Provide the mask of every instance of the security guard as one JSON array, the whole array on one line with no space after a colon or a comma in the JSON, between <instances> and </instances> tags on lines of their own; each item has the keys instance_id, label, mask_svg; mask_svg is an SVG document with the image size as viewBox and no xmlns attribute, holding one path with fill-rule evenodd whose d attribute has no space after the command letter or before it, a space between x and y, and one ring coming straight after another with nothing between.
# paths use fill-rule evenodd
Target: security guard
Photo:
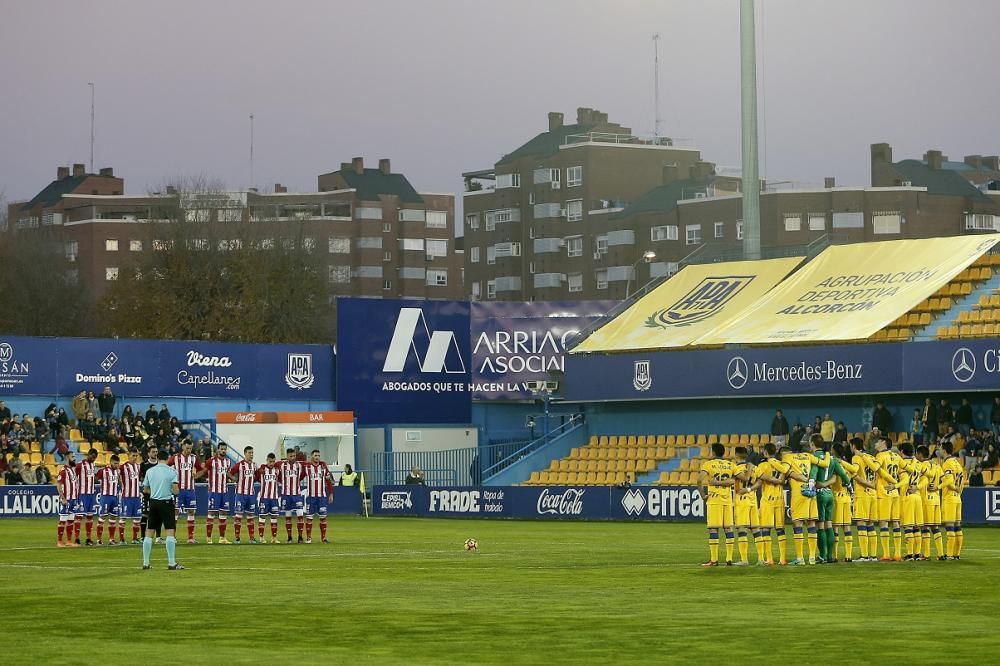
<instances>
[{"instance_id":1,"label":"security guard","mask_svg":"<svg viewBox=\"0 0 1000 666\"><path fill-rule=\"evenodd\" d=\"M340 478L339 483L340 486L351 487L356 486L358 479L358 474L354 472L351 464L345 464L345 468Z\"/></svg>"}]
</instances>

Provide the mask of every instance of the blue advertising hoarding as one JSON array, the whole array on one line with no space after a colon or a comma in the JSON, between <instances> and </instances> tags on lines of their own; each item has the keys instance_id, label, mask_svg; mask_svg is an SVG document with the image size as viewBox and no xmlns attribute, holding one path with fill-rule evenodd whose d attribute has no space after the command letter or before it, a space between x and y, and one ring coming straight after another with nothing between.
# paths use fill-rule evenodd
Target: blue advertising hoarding
<instances>
[{"instance_id":1,"label":"blue advertising hoarding","mask_svg":"<svg viewBox=\"0 0 1000 666\"><path fill-rule=\"evenodd\" d=\"M525 384L531 380L546 380L551 372L563 372L564 354L567 341L602 317L616 305L616 301L540 302L477 302L471 303L472 383L472 398L477 401L530 399L531 395Z\"/></svg>"},{"instance_id":2,"label":"blue advertising hoarding","mask_svg":"<svg viewBox=\"0 0 1000 666\"><path fill-rule=\"evenodd\" d=\"M337 303L338 315L337 336L339 353L337 373L338 408L355 412L360 424L419 423L468 423L471 419L469 319L469 302L460 301L422 301L339 298Z\"/></svg>"},{"instance_id":3,"label":"blue advertising hoarding","mask_svg":"<svg viewBox=\"0 0 1000 666\"><path fill-rule=\"evenodd\" d=\"M1000 339L975 340L726 349L715 350L608 354L569 354L566 360L565 395L567 400L586 401L789 395L823 395L985 390L1000 390Z\"/></svg>"},{"instance_id":4,"label":"blue advertising hoarding","mask_svg":"<svg viewBox=\"0 0 1000 666\"><path fill-rule=\"evenodd\" d=\"M0 395L74 395L83 389L99 391L106 384L118 395L197 398L223 398L332 401L334 397L334 357L332 347L325 345L262 345L169 340L165 341L109 339L0 337Z\"/></svg>"}]
</instances>

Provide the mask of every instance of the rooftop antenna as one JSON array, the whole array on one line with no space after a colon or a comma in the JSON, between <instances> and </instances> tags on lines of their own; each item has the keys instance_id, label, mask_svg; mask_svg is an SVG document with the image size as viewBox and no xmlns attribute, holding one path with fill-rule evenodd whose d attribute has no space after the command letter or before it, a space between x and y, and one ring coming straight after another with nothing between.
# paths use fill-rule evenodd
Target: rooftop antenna
<instances>
[{"instance_id":1,"label":"rooftop antenna","mask_svg":"<svg viewBox=\"0 0 1000 666\"><path fill-rule=\"evenodd\" d=\"M660 115L659 73L659 49L660 33L654 33L652 39L654 50L654 138L659 138L660 133L659 129L661 120Z\"/></svg>"},{"instance_id":2,"label":"rooftop antenna","mask_svg":"<svg viewBox=\"0 0 1000 666\"><path fill-rule=\"evenodd\" d=\"M250 132L250 151L249 155L250 177L250 182L249 187L253 187L254 181L254 114L249 114Z\"/></svg>"},{"instance_id":3,"label":"rooftop antenna","mask_svg":"<svg viewBox=\"0 0 1000 666\"><path fill-rule=\"evenodd\" d=\"M95 131L95 84L89 81L88 85L91 90L91 101L90 124L90 173L94 173L94 153Z\"/></svg>"}]
</instances>

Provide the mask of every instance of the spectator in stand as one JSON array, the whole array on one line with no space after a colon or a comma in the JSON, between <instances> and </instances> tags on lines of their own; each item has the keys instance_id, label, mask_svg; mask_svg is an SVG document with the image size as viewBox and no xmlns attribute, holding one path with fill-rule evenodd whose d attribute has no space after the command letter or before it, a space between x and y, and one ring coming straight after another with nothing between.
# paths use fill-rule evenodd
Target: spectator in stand
<instances>
[{"instance_id":1,"label":"spectator in stand","mask_svg":"<svg viewBox=\"0 0 1000 666\"><path fill-rule=\"evenodd\" d=\"M939 434L943 434L947 432L949 426L954 425L955 422L953 409L947 399L942 398L938 407L937 418L938 416L938 430Z\"/></svg>"},{"instance_id":2,"label":"spectator in stand","mask_svg":"<svg viewBox=\"0 0 1000 666\"><path fill-rule=\"evenodd\" d=\"M832 442L835 433L836 425L830 413L826 413L821 423L820 432L825 442Z\"/></svg>"},{"instance_id":3,"label":"spectator in stand","mask_svg":"<svg viewBox=\"0 0 1000 666\"><path fill-rule=\"evenodd\" d=\"M108 451L112 453L122 453L123 438L121 436L119 429L119 422L113 417L105 427L106 431L104 434L104 439Z\"/></svg>"},{"instance_id":4,"label":"spectator in stand","mask_svg":"<svg viewBox=\"0 0 1000 666\"><path fill-rule=\"evenodd\" d=\"M52 476L46 465L40 463L35 471L36 484L41 485L47 485L52 483Z\"/></svg>"},{"instance_id":5,"label":"spectator in stand","mask_svg":"<svg viewBox=\"0 0 1000 666\"><path fill-rule=\"evenodd\" d=\"M821 416L818 415L814 417L814 421L811 425L811 433L820 433L822 429L822 422L823 420Z\"/></svg>"},{"instance_id":6,"label":"spectator in stand","mask_svg":"<svg viewBox=\"0 0 1000 666\"><path fill-rule=\"evenodd\" d=\"M210 458L213 454L213 450L210 441L204 438L197 443L194 449L195 453L201 462L203 462Z\"/></svg>"},{"instance_id":7,"label":"spectator in stand","mask_svg":"<svg viewBox=\"0 0 1000 666\"><path fill-rule=\"evenodd\" d=\"M6 479L5 475L8 469L7 460L7 455L5 451L0 451L0 479Z\"/></svg>"},{"instance_id":8,"label":"spectator in stand","mask_svg":"<svg viewBox=\"0 0 1000 666\"><path fill-rule=\"evenodd\" d=\"M1000 437L1000 396L995 396L993 405L991 409L990 419L992 432L995 437Z\"/></svg>"},{"instance_id":9,"label":"spectator in stand","mask_svg":"<svg viewBox=\"0 0 1000 666\"><path fill-rule=\"evenodd\" d=\"M36 434L34 425L34 421L29 414L24 414L21 419L22 431L22 439L29 442L36 441Z\"/></svg>"},{"instance_id":10,"label":"spectator in stand","mask_svg":"<svg viewBox=\"0 0 1000 666\"><path fill-rule=\"evenodd\" d=\"M789 436L788 445L793 449L800 445L805 433L805 432L801 423L796 423L793 428Z\"/></svg>"},{"instance_id":11,"label":"spectator in stand","mask_svg":"<svg viewBox=\"0 0 1000 666\"><path fill-rule=\"evenodd\" d=\"M64 427L68 428L70 424L69 417L64 408L60 407L57 412L57 421L58 425Z\"/></svg>"},{"instance_id":12,"label":"spectator in stand","mask_svg":"<svg viewBox=\"0 0 1000 666\"><path fill-rule=\"evenodd\" d=\"M158 451L165 452L169 455L170 449L170 440L167 434L165 427L159 427L156 432L153 438L153 442Z\"/></svg>"},{"instance_id":13,"label":"spectator in stand","mask_svg":"<svg viewBox=\"0 0 1000 666\"><path fill-rule=\"evenodd\" d=\"M123 416L119 424L119 434L124 441L126 448L130 450L135 448L137 435L133 424L131 415L123 412Z\"/></svg>"},{"instance_id":14,"label":"spectator in stand","mask_svg":"<svg viewBox=\"0 0 1000 666\"><path fill-rule=\"evenodd\" d=\"M168 433L171 438L172 442L177 443L186 438L188 434L186 430L181 425L177 417L171 417L169 423L169 428Z\"/></svg>"},{"instance_id":15,"label":"spectator in stand","mask_svg":"<svg viewBox=\"0 0 1000 666\"><path fill-rule=\"evenodd\" d=\"M294 448L295 452L296 460L300 462L305 462L306 458L305 454L301 450L300 446L295 446Z\"/></svg>"},{"instance_id":16,"label":"spectator in stand","mask_svg":"<svg viewBox=\"0 0 1000 666\"><path fill-rule=\"evenodd\" d=\"M170 421L171 415L166 403L163 403L158 413L158 420L163 423L167 423Z\"/></svg>"},{"instance_id":17,"label":"spectator in stand","mask_svg":"<svg viewBox=\"0 0 1000 666\"><path fill-rule=\"evenodd\" d=\"M1000 463L1000 450L994 440L986 443L983 453L983 460L982 467L985 469L989 469L997 467Z\"/></svg>"},{"instance_id":18,"label":"spectator in stand","mask_svg":"<svg viewBox=\"0 0 1000 666\"><path fill-rule=\"evenodd\" d=\"M63 464L66 462L66 454L70 451L69 444L69 432L68 427L64 426L60 428L55 441L54 457L58 463Z\"/></svg>"},{"instance_id":19,"label":"spectator in stand","mask_svg":"<svg viewBox=\"0 0 1000 666\"><path fill-rule=\"evenodd\" d=\"M18 485L22 483L22 480L20 474L23 469L23 463L20 459L20 452L17 451L12 453L7 462L7 466L6 481L7 485Z\"/></svg>"},{"instance_id":20,"label":"spectator in stand","mask_svg":"<svg viewBox=\"0 0 1000 666\"><path fill-rule=\"evenodd\" d=\"M849 438L849 434L843 421L839 421L836 425L836 428L834 433L833 442L841 442L846 443Z\"/></svg>"},{"instance_id":21,"label":"spectator in stand","mask_svg":"<svg viewBox=\"0 0 1000 666\"><path fill-rule=\"evenodd\" d=\"M12 415L10 410L6 405L5 401L0 400L0 421L6 419L10 419Z\"/></svg>"},{"instance_id":22,"label":"spectator in stand","mask_svg":"<svg viewBox=\"0 0 1000 666\"><path fill-rule=\"evenodd\" d=\"M122 418L128 417L134 421L135 417L132 406L130 405L126 405L122 413Z\"/></svg>"},{"instance_id":23,"label":"spectator in stand","mask_svg":"<svg viewBox=\"0 0 1000 666\"><path fill-rule=\"evenodd\" d=\"M100 406L97 400L96 394L92 391L88 391L87 394L88 407L88 411L95 415L95 420L100 413Z\"/></svg>"},{"instance_id":24,"label":"spectator in stand","mask_svg":"<svg viewBox=\"0 0 1000 666\"><path fill-rule=\"evenodd\" d=\"M6 435L10 431L12 423L11 418L7 418L0 421L0 434Z\"/></svg>"},{"instance_id":25,"label":"spectator in stand","mask_svg":"<svg viewBox=\"0 0 1000 666\"><path fill-rule=\"evenodd\" d=\"M101 418L105 423L109 423L113 416L116 399L110 386L105 386L102 393L97 399Z\"/></svg>"},{"instance_id":26,"label":"spectator in stand","mask_svg":"<svg viewBox=\"0 0 1000 666\"><path fill-rule=\"evenodd\" d=\"M89 409L89 404L86 391L82 391L74 397L71 403L71 408L78 427L80 422L85 418Z\"/></svg>"},{"instance_id":27,"label":"spectator in stand","mask_svg":"<svg viewBox=\"0 0 1000 666\"><path fill-rule=\"evenodd\" d=\"M968 398L963 397L960 405L955 413L955 424L958 430L964 437L968 438L970 432L973 427L973 410Z\"/></svg>"},{"instance_id":28,"label":"spectator in stand","mask_svg":"<svg viewBox=\"0 0 1000 666\"><path fill-rule=\"evenodd\" d=\"M405 480L405 485L426 485L424 475L419 466L412 466L411 472L407 476Z\"/></svg>"},{"instance_id":29,"label":"spectator in stand","mask_svg":"<svg viewBox=\"0 0 1000 666\"><path fill-rule=\"evenodd\" d=\"M923 435L922 414L920 409L916 408L913 413L909 429L910 438L915 447L923 444Z\"/></svg>"},{"instance_id":30,"label":"spectator in stand","mask_svg":"<svg viewBox=\"0 0 1000 666\"><path fill-rule=\"evenodd\" d=\"M891 412L887 409L882 401L877 401L876 406L873 412L872 421L873 426L879 428L880 433L889 433L895 431L893 419Z\"/></svg>"},{"instance_id":31,"label":"spectator in stand","mask_svg":"<svg viewBox=\"0 0 1000 666\"><path fill-rule=\"evenodd\" d=\"M24 485L36 485L37 483L35 472L30 463L25 463L21 473L21 480Z\"/></svg>"},{"instance_id":32,"label":"spectator in stand","mask_svg":"<svg viewBox=\"0 0 1000 666\"><path fill-rule=\"evenodd\" d=\"M937 440L939 436L938 427L939 425L937 408L931 399L926 397L921 417L923 432L923 444L926 445L934 444Z\"/></svg>"},{"instance_id":33,"label":"spectator in stand","mask_svg":"<svg viewBox=\"0 0 1000 666\"><path fill-rule=\"evenodd\" d=\"M973 466L977 465L982 461L983 446L982 442L979 438L976 429L972 427L969 431L965 441L966 469L971 472Z\"/></svg>"},{"instance_id":34,"label":"spectator in stand","mask_svg":"<svg viewBox=\"0 0 1000 666\"><path fill-rule=\"evenodd\" d=\"M49 439L51 433L47 421L39 417L35 417L33 420L36 440L40 442L44 442Z\"/></svg>"},{"instance_id":35,"label":"spectator in stand","mask_svg":"<svg viewBox=\"0 0 1000 666\"><path fill-rule=\"evenodd\" d=\"M865 449L869 454L874 455L875 451L875 445L882 437L882 433L877 427L873 427L866 438L865 443Z\"/></svg>"},{"instance_id":36,"label":"spectator in stand","mask_svg":"<svg viewBox=\"0 0 1000 666\"><path fill-rule=\"evenodd\" d=\"M153 421L154 422L158 420L158 413L155 407L155 404L150 404L149 407L144 416L144 421L148 422Z\"/></svg>"},{"instance_id":37,"label":"spectator in stand","mask_svg":"<svg viewBox=\"0 0 1000 666\"><path fill-rule=\"evenodd\" d=\"M7 433L8 442L8 446L10 449L20 451L20 447L24 438L23 428L19 422L14 422L12 429Z\"/></svg>"},{"instance_id":38,"label":"spectator in stand","mask_svg":"<svg viewBox=\"0 0 1000 666\"><path fill-rule=\"evenodd\" d=\"M770 433L777 448L786 444L789 436L789 424L781 409L777 409L771 424Z\"/></svg>"},{"instance_id":39,"label":"spectator in stand","mask_svg":"<svg viewBox=\"0 0 1000 666\"><path fill-rule=\"evenodd\" d=\"M91 444L97 439L97 424L92 412L87 412L82 420L78 421L77 426L81 434L86 441Z\"/></svg>"},{"instance_id":40,"label":"spectator in stand","mask_svg":"<svg viewBox=\"0 0 1000 666\"><path fill-rule=\"evenodd\" d=\"M58 408L55 403L51 403L46 409L44 413L44 418L48 426L49 431L54 435L58 433Z\"/></svg>"},{"instance_id":41,"label":"spectator in stand","mask_svg":"<svg viewBox=\"0 0 1000 666\"><path fill-rule=\"evenodd\" d=\"M969 468L969 487L984 487L984 480L982 472L982 467L977 464Z\"/></svg>"}]
</instances>

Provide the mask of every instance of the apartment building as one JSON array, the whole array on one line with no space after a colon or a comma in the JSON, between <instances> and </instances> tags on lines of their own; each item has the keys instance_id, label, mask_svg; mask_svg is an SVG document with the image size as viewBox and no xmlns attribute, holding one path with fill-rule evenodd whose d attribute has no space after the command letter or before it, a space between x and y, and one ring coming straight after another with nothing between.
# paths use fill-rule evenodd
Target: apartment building
<instances>
[{"instance_id":1,"label":"apartment building","mask_svg":"<svg viewBox=\"0 0 1000 666\"><path fill-rule=\"evenodd\" d=\"M172 188L152 195L123 195L124 180L105 168L97 174L85 174L83 164L58 168L57 178L29 202L9 204L7 234L48 229L64 247L72 276L86 284L95 299L102 295L108 283L118 279L131 257L163 248L169 233L164 225L179 218L205 224L205 238L193 240L196 247L235 251L249 238L264 247L300 243L304 249L323 255L333 296L392 297L439 299L463 298L463 255L455 246L454 194L418 193L403 174L392 173L389 159L380 160L378 168L367 168L359 156L336 171L318 176L318 192L291 193L278 183L271 194L249 191L178 191Z\"/></svg>"}]
</instances>

